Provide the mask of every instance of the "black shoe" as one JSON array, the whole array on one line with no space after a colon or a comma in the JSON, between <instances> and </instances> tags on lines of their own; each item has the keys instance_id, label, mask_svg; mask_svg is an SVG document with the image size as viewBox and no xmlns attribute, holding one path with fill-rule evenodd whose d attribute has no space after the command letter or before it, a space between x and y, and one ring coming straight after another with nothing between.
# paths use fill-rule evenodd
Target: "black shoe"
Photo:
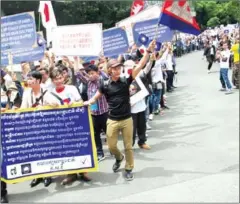
<instances>
[{"instance_id":1,"label":"black shoe","mask_svg":"<svg viewBox=\"0 0 240 204\"><path fill-rule=\"evenodd\" d=\"M169 93L173 91L172 89L166 91L169 92Z\"/></svg>"},{"instance_id":2,"label":"black shoe","mask_svg":"<svg viewBox=\"0 0 240 204\"><path fill-rule=\"evenodd\" d=\"M121 165L121 164L125 157L124 156L123 154L122 157L123 155L122 159L120 160L116 160L116 162L114 164L112 168L114 172L117 172Z\"/></svg>"},{"instance_id":3,"label":"black shoe","mask_svg":"<svg viewBox=\"0 0 240 204\"><path fill-rule=\"evenodd\" d=\"M52 178L50 177L46 178L44 178L43 181L45 187L48 187L52 182Z\"/></svg>"},{"instance_id":4,"label":"black shoe","mask_svg":"<svg viewBox=\"0 0 240 204\"><path fill-rule=\"evenodd\" d=\"M125 179L128 181L132 181L134 178L134 176L131 170L126 170L125 175Z\"/></svg>"},{"instance_id":5,"label":"black shoe","mask_svg":"<svg viewBox=\"0 0 240 204\"><path fill-rule=\"evenodd\" d=\"M170 109L168 106L164 105L163 108L164 109Z\"/></svg>"},{"instance_id":6,"label":"black shoe","mask_svg":"<svg viewBox=\"0 0 240 204\"><path fill-rule=\"evenodd\" d=\"M176 88L178 87L172 86L172 88Z\"/></svg>"},{"instance_id":7,"label":"black shoe","mask_svg":"<svg viewBox=\"0 0 240 204\"><path fill-rule=\"evenodd\" d=\"M43 180L43 178L36 178L38 179L33 179L31 183L30 184L31 188L36 186L42 182Z\"/></svg>"},{"instance_id":8,"label":"black shoe","mask_svg":"<svg viewBox=\"0 0 240 204\"><path fill-rule=\"evenodd\" d=\"M79 179L85 182L90 182L92 180L88 175L87 173L80 173L79 175Z\"/></svg>"},{"instance_id":9,"label":"black shoe","mask_svg":"<svg viewBox=\"0 0 240 204\"><path fill-rule=\"evenodd\" d=\"M8 196L6 195L2 196L1 197L1 203L8 203L9 201L8 200Z\"/></svg>"}]
</instances>

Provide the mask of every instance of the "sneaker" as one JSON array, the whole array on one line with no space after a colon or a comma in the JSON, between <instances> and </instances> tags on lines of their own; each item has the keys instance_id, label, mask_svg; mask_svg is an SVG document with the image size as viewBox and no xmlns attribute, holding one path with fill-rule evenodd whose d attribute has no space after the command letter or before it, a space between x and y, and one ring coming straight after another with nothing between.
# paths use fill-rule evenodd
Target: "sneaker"
<instances>
[{"instance_id":1,"label":"sneaker","mask_svg":"<svg viewBox=\"0 0 240 204\"><path fill-rule=\"evenodd\" d=\"M149 120L152 121L153 119L153 114L150 114L149 116Z\"/></svg>"},{"instance_id":2,"label":"sneaker","mask_svg":"<svg viewBox=\"0 0 240 204\"><path fill-rule=\"evenodd\" d=\"M212 73L210 72L212 71L208 70L208 74Z\"/></svg>"},{"instance_id":3,"label":"sneaker","mask_svg":"<svg viewBox=\"0 0 240 204\"><path fill-rule=\"evenodd\" d=\"M155 110L157 111L154 111L154 115L158 115L160 111L159 110Z\"/></svg>"},{"instance_id":4,"label":"sneaker","mask_svg":"<svg viewBox=\"0 0 240 204\"><path fill-rule=\"evenodd\" d=\"M150 146L145 143L141 145L138 146L142 149L149 150L152 148Z\"/></svg>"},{"instance_id":5,"label":"sneaker","mask_svg":"<svg viewBox=\"0 0 240 204\"><path fill-rule=\"evenodd\" d=\"M105 157L104 155L98 155L98 162L102 161L106 158Z\"/></svg>"},{"instance_id":6,"label":"sneaker","mask_svg":"<svg viewBox=\"0 0 240 204\"><path fill-rule=\"evenodd\" d=\"M222 88L218 91L227 91L227 89L226 88Z\"/></svg>"},{"instance_id":7,"label":"sneaker","mask_svg":"<svg viewBox=\"0 0 240 204\"><path fill-rule=\"evenodd\" d=\"M145 135L147 139L149 135L146 133Z\"/></svg>"},{"instance_id":8,"label":"sneaker","mask_svg":"<svg viewBox=\"0 0 240 204\"><path fill-rule=\"evenodd\" d=\"M50 177L46 177L48 178L44 178L43 181L45 187L48 187L52 182L52 178Z\"/></svg>"},{"instance_id":9,"label":"sneaker","mask_svg":"<svg viewBox=\"0 0 240 204\"><path fill-rule=\"evenodd\" d=\"M231 90L227 90L226 94L225 92L226 95L231 94L234 92L230 89Z\"/></svg>"},{"instance_id":10,"label":"sneaker","mask_svg":"<svg viewBox=\"0 0 240 204\"><path fill-rule=\"evenodd\" d=\"M112 168L114 172L117 172L119 169L121 165L121 164L125 157L124 156L123 154L122 157L123 155L122 159L120 160L116 160L116 161L113 166Z\"/></svg>"},{"instance_id":11,"label":"sneaker","mask_svg":"<svg viewBox=\"0 0 240 204\"><path fill-rule=\"evenodd\" d=\"M146 128L147 130L151 130L152 129L150 125L147 123L146 124Z\"/></svg>"},{"instance_id":12,"label":"sneaker","mask_svg":"<svg viewBox=\"0 0 240 204\"><path fill-rule=\"evenodd\" d=\"M125 179L128 181L132 181L134 178L132 171L133 170L126 170L125 173Z\"/></svg>"},{"instance_id":13,"label":"sneaker","mask_svg":"<svg viewBox=\"0 0 240 204\"><path fill-rule=\"evenodd\" d=\"M103 131L100 135L101 138L106 138L106 135Z\"/></svg>"}]
</instances>

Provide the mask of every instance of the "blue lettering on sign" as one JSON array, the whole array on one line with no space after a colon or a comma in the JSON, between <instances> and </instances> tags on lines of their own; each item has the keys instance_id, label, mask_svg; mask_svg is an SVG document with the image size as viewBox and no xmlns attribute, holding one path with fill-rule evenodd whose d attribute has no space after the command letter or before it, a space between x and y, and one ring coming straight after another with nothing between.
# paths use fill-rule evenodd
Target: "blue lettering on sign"
<instances>
[{"instance_id":1,"label":"blue lettering on sign","mask_svg":"<svg viewBox=\"0 0 240 204\"><path fill-rule=\"evenodd\" d=\"M30 12L28 13L24 13L8 16L1 17L1 51L17 49L24 48L31 48L36 44L37 38L36 27L35 23L34 12Z\"/></svg>"},{"instance_id":2,"label":"blue lettering on sign","mask_svg":"<svg viewBox=\"0 0 240 204\"><path fill-rule=\"evenodd\" d=\"M155 36L158 23L159 19L157 18L153 19L152 19L135 23L132 29L133 29L133 34L134 42L139 46L141 46L141 44L138 39L139 39L139 35L143 34L149 38L149 43L152 41ZM159 42L165 42L172 41L172 40L174 33L169 27L162 25L160 25L157 30L156 40Z\"/></svg>"}]
</instances>

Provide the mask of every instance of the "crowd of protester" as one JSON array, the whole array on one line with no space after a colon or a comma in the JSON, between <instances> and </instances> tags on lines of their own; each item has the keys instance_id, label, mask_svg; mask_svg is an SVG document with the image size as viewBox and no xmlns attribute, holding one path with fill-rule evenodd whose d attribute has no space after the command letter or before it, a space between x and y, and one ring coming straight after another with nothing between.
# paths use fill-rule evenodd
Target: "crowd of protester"
<instances>
[{"instance_id":1,"label":"crowd of protester","mask_svg":"<svg viewBox=\"0 0 240 204\"><path fill-rule=\"evenodd\" d=\"M40 106L51 106L54 108L66 104L70 106L77 103L81 105L89 106L94 127L94 134L97 151L98 161L104 161L106 152L103 151L104 142L103 138L106 138L107 145L109 153L116 158L112 168L114 173L118 171L123 160L126 159L125 170L125 178L129 181L134 178L132 171L134 167L134 162L133 149L137 142L138 147L144 150L150 150L151 148L147 141L148 137L147 131L152 128L150 123L156 117L162 117L165 110L170 109L167 105L167 95L177 90L176 89L175 79L178 73L175 59L193 51L205 49L205 54L209 62L209 71L211 68L211 64L218 58L222 59L220 55L215 58L216 51L220 46L214 47L214 57L211 51L206 50L211 46L215 44L214 40L218 40L218 44L229 42L228 38L205 35L195 37L189 36L176 39L173 42L163 43L160 51L155 51L155 41L152 41L143 53L135 44L130 48L129 52L119 56L117 60L102 56L95 61L85 62L80 57L57 57L50 51L46 51L44 58L40 61L32 63L24 61L21 65L22 70L21 75L21 80L18 80L15 73L11 71L11 65L1 70L1 111L23 108L37 108ZM136 93L135 78L139 77L150 94L133 105L130 102L130 97ZM92 181L87 173L66 175L62 182L62 186L68 184L80 179L84 181ZM52 182L52 177L33 179L29 186L33 187L43 182L45 187L49 186ZM1 189L1 198L2 202L8 202L7 197L6 183L2 182ZM125 154L124 156L117 147L118 137L119 133L123 138ZM239 88L236 78L238 72L234 72L234 84ZM234 54L234 63L239 71L239 61L236 60ZM237 35L233 43L237 43ZM232 51L234 52L234 47L231 42ZM221 75L227 85L226 79Z\"/></svg>"},{"instance_id":2,"label":"crowd of protester","mask_svg":"<svg viewBox=\"0 0 240 204\"><path fill-rule=\"evenodd\" d=\"M230 31L219 27L220 28L210 29L201 34L201 38L203 39L204 45L204 57L206 57L206 61L208 62L207 71L210 75L212 67L214 63L218 63L220 68L220 76L219 78L221 83L221 87L220 91L224 91L226 95L227 94L233 93L233 85L237 89L239 89L240 67L240 48L239 43L240 37L239 28L231 29ZM232 69L232 74L231 81L229 78L229 69Z\"/></svg>"}]
</instances>

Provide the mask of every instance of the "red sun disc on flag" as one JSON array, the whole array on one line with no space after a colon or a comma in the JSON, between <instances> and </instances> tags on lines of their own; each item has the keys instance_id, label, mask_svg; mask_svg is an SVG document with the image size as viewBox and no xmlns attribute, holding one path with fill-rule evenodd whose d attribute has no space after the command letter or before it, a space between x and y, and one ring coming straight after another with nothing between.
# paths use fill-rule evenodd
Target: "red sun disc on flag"
<instances>
[{"instance_id":1,"label":"red sun disc on flag","mask_svg":"<svg viewBox=\"0 0 240 204\"><path fill-rule=\"evenodd\" d=\"M45 2L44 7L44 13L46 22L48 22L50 19L49 8L47 4Z\"/></svg>"}]
</instances>

